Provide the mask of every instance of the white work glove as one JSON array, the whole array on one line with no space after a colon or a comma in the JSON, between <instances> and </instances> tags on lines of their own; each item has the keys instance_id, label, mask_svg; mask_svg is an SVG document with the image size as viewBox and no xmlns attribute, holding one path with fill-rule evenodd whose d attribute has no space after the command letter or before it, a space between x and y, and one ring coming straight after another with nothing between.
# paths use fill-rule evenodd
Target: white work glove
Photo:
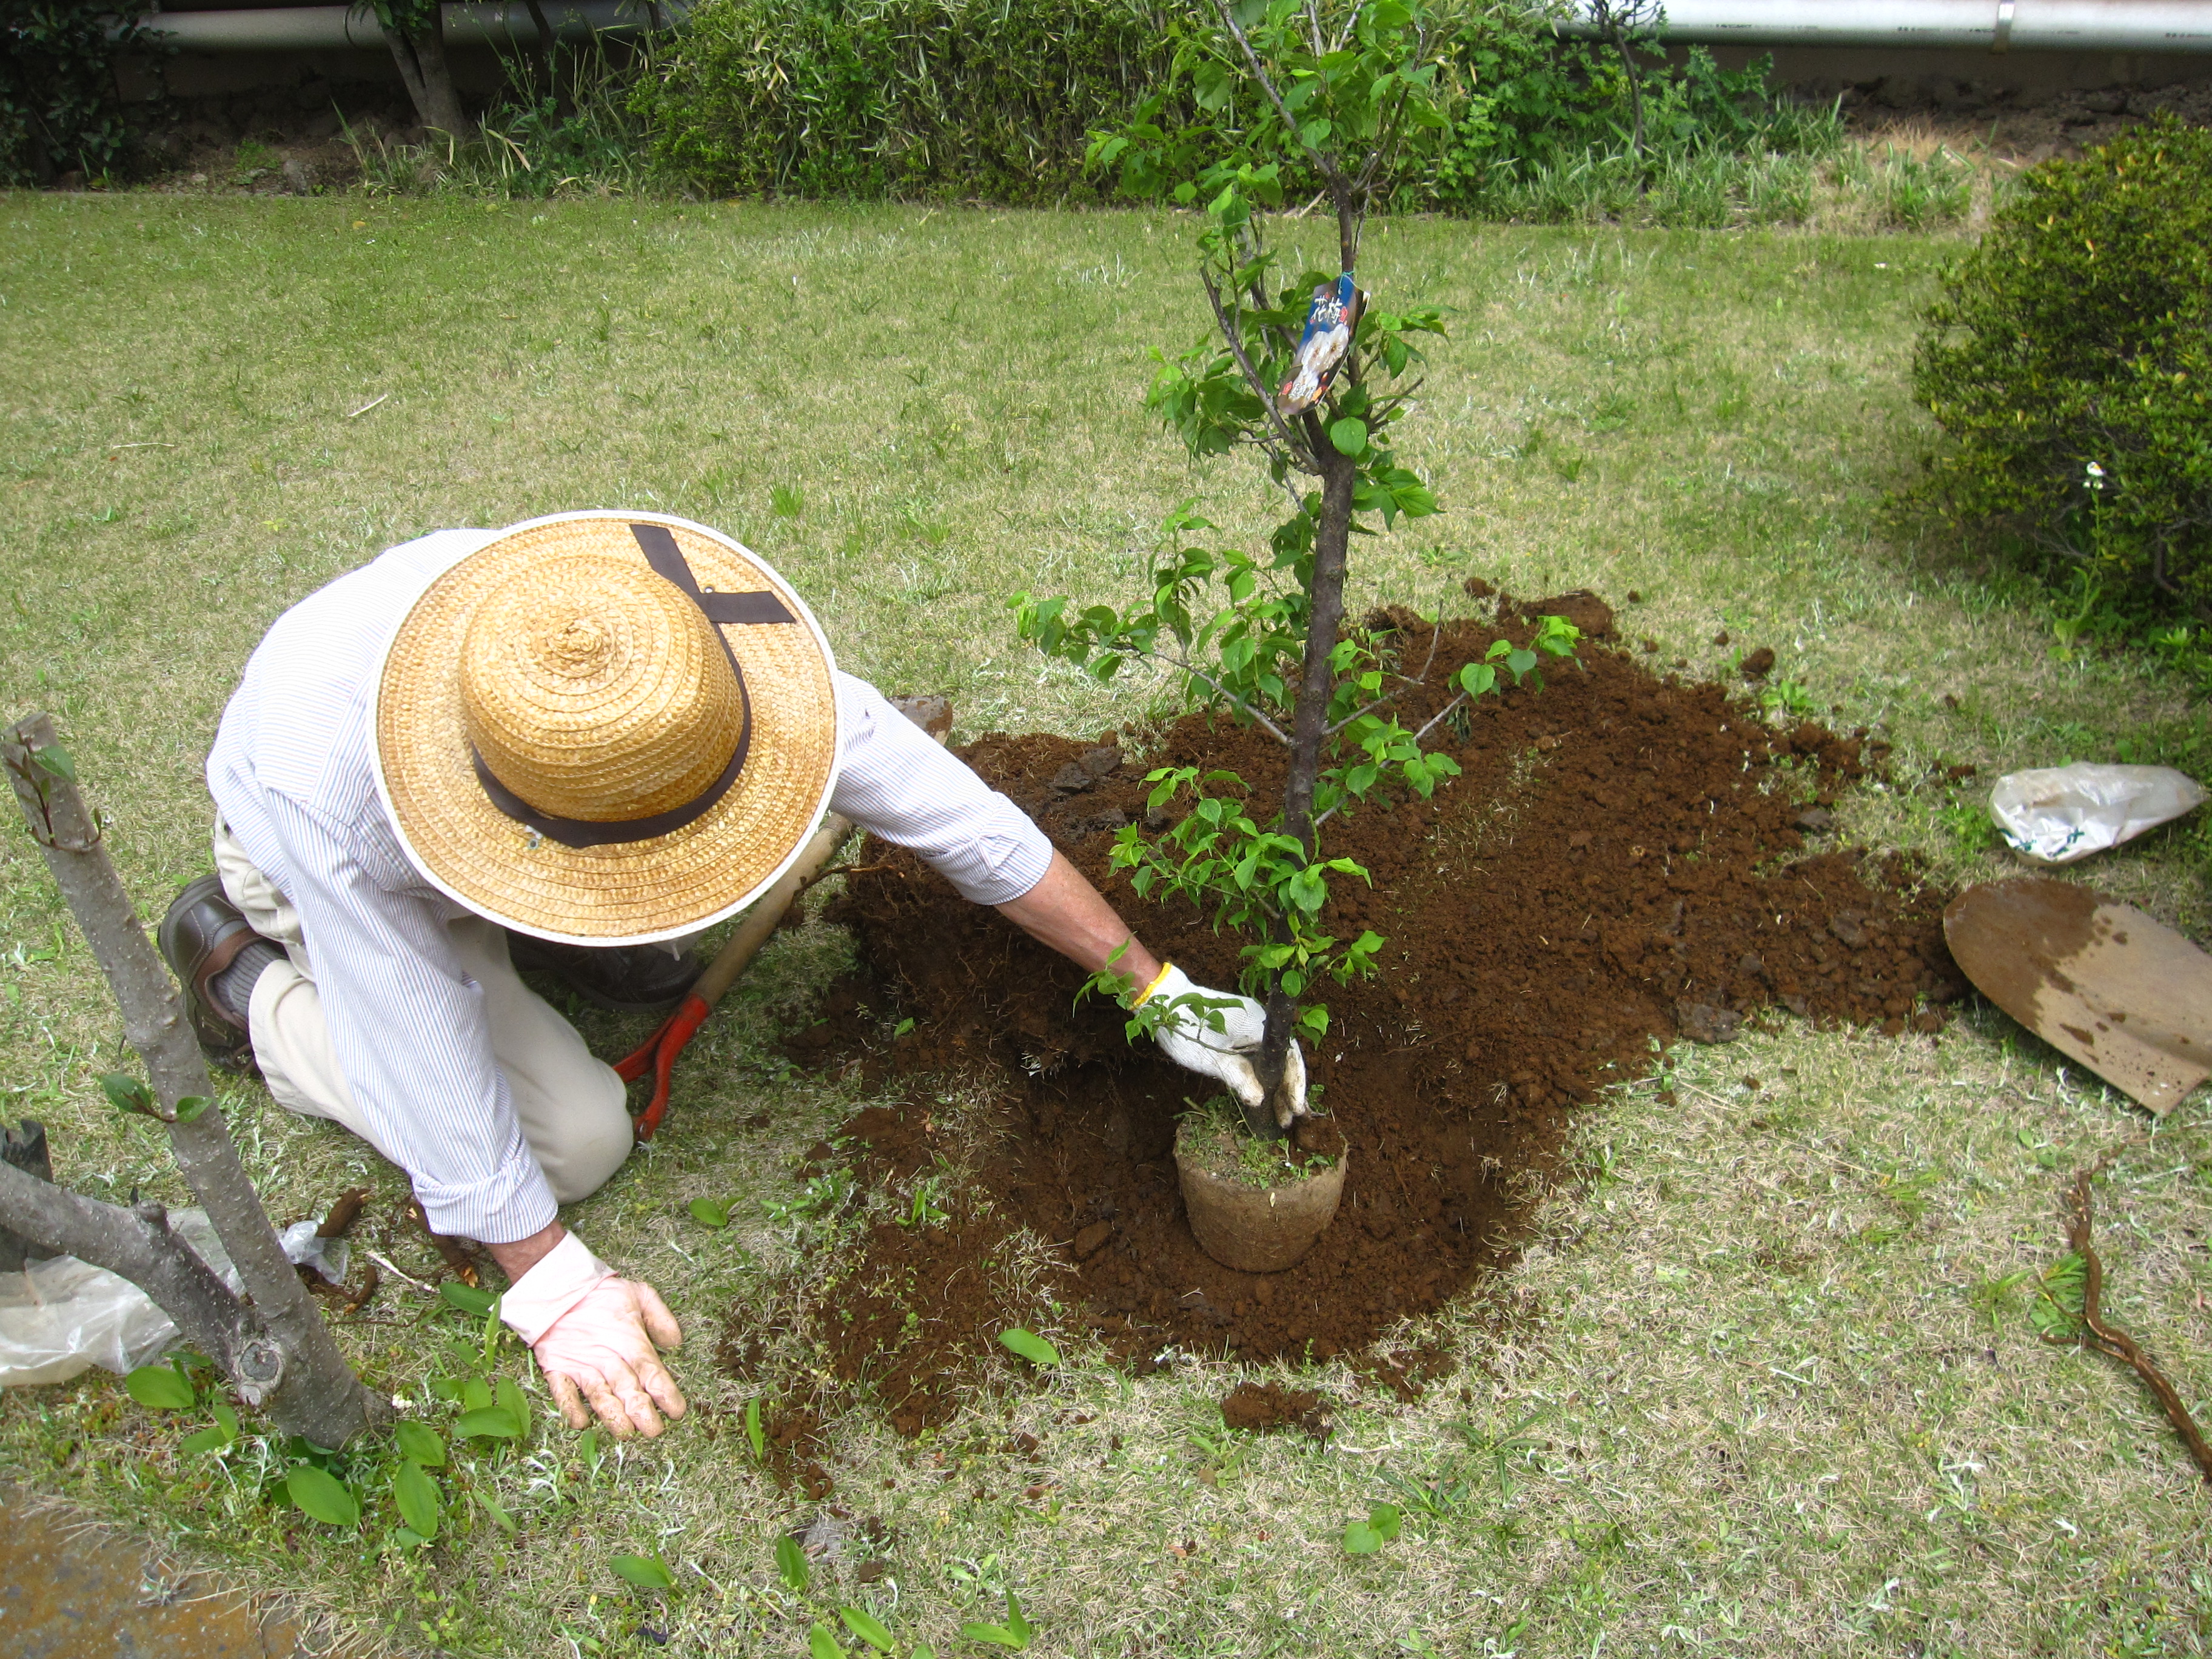
<instances>
[{"instance_id":1,"label":"white work glove","mask_svg":"<svg viewBox=\"0 0 2212 1659\"><path fill-rule=\"evenodd\" d=\"M1154 1034L1163 1052L1178 1065L1224 1084L1249 1109L1263 1105L1265 1091L1253 1063L1265 1036L1265 1007L1248 996L1198 987L1182 970L1170 963L1153 982L1131 1001L1132 1010L1156 1001L1168 1008L1167 1016ZM1287 1128L1296 1117L1307 1115L1305 1069L1302 1052L1293 1038L1285 1061L1286 1103L1276 1106L1279 1126ZM1179 1000L1193 996L1218 1006L1211 1006Z\"/></svg>"},{"instance_id":2,"label":"white work glove","mask_svg":"<svg viewBox=\"0 0 2212 1659\"><path fill-rule=\"evenodd\" d=\"M619 1278L571 1232L509 1288L500 1302L501 1316L532 1350L555 1400L572 1429L588 1428L593 1412L617 1437L659 1435L664 1426L655 1407L672 1419L684 1415L688 1404L655 1351L680 1346L681 1328L659 1294L648 1285Z\"/></svg>"}]
</instances>

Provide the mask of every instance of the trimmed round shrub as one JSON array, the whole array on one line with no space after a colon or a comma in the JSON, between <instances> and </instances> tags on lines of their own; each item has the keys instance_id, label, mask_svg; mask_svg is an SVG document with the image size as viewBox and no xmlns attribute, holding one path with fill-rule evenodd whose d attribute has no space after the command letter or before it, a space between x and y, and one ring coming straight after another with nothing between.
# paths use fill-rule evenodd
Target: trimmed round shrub
<instances>
[{"instance_id":1,"label":"trimmed round shrub","mask_svg":"<svg viewBox=\"0 0 2212 1659\"><path fill-rule=\"evenodd\" d=\"M2026 174L1978 247L1948 270L1914 355L1914 391L1954 441L1930 461L1936 502L1963 529L1995 536L2055 577L2081 568L2115 598L2128 589L2212 623L2212 134L2166 119L2128 132L2078 161L2045 163Z\"/></svg>"}]
</instances>

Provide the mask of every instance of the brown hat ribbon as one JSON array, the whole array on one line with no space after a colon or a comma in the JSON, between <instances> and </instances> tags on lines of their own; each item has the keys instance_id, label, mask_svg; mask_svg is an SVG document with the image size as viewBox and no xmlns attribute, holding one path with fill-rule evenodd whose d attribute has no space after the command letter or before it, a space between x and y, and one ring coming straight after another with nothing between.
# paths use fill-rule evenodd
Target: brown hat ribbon
<instances>
[{"instance_id":1,"label":"brown hat ribbon","mask_svg":"<svg viewBox=\"0 0 2212 1659\"><path fill-rule=\"evenodd\" d=\"M736 678L744 721L740 737L722 773L697 796L678 806L641 818L610 821L578 820L551 816L531 806L498 781L472 744L471 752L476 775L487 798L505 815L563 846L577 849L642 841L673 832L700 818L721 800L741 773L749 749L752 726L750 705L742 668L720 629L722 626L792 623L797 620L773 591L703 593L672 534L663 524L634 523L629 527L651 568L682 592L712 624Z\"/></svg>"}]
</instances>

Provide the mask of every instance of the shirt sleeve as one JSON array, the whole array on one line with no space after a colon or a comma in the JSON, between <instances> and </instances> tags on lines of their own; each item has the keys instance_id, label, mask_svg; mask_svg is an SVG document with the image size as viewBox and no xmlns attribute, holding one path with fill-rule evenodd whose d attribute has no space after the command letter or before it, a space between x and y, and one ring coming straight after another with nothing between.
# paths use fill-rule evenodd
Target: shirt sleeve
<instances>
[{"instance_id":1,"label":"shirt sleeve","mask_svg":"<svg viewBox=\"0 0 2212 1659\"><path fill-rule=\"evenodd\" d=\"M872 684L842 672L836 676L838 697L845 726L839 778L831 797L831 809L894 844L912 848L972 902L996 905L1020 898L1042 880L1052 860L1053 845L1036 824L1003 793L990 790L972 769L902 715Z\"/></svg>"},{"instance_id":2,"label":"shirt sleeve","mask_svg":"<svg viewBox=\"0 0 2212 1659\"><path fill-rule=\"evenodd\" d=\"M433 1230L499 1244L527 1237L556 1218L556 1201L522 1133L506 1077L494 1057L483 988L460 966L444 921L430 901L379 887L338 832L321 817L287 796L270 794L266 802L287 850L291 901L299 912L336 1060L377 1140L407 1171Z\"/></svg>"}]
</instances>

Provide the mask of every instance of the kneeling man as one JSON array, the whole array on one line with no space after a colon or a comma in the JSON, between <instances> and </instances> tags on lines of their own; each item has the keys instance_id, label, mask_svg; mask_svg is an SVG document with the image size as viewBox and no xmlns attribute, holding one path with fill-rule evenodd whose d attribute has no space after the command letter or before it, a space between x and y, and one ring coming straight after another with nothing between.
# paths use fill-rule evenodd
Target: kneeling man
<instances>
[{"instance_id":1,"label":"kneeling man","mask_svg":"<svg viewBox=\"0 0 2212 1659\"><path fill-rule=\"evenodd\" d=\"M827 808L921 855L972 902L988 904L1088 971L1117 959L1135 1003L1194 991L1181 970L1158 962L1025 815L835 662L805 603L757 556L706 526L659 514L566 514L495 532L444 531L394 548L287 611L252 655L209 757L216 873L185 889L160 929L204 1044L220 1064L254 1063L282 1105L342 1123L408 1173L432 1229L483 1242L511 1280L501 1312L531 1346L570 1424L653 1435L686 1404L655 1352L680 1341L678 1326L653 1287L614 1273L555 1217L609 1179L634 1141L622 1082L559 1014L520 981L514 963L554 971L594 1000L636 1010L672 1006L698 970L667 945L735 914L785 872ZM1230 1007L1218 1027L1182 1004L1160 1030L1165 1053L1257 1104L1258 1004L1208 992Z\"/></svg>"}]
</instances>

